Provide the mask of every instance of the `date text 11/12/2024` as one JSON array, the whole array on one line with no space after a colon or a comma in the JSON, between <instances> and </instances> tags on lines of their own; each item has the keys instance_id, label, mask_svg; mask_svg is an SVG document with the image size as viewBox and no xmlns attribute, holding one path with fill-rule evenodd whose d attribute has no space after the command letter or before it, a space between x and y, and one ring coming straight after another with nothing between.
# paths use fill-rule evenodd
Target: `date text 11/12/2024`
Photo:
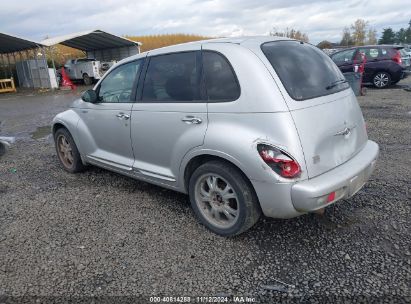
<instances>
[{"instance_id":1,"label":"date text 11/12/2024","mask_svg":"<svg viewBox=\"0 0 411 304\"><path fill-rule=\"evenodd\" d=\"M256 299L252 297L244 296L234 296L230 297L226 296L198 296L194 297L180 296L153 296L149 298L149 302L156 303L255 303Z\"/></svg>"}]
</instances>

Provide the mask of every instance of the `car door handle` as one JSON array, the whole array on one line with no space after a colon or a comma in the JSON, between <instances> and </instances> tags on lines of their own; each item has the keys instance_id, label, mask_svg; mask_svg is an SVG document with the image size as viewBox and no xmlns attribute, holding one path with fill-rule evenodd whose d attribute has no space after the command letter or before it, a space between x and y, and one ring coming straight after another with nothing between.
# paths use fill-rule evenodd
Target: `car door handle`
<instances>
[{"instance_id":1,"label":"car door handle","mask_svg":"<svg viewBox=\"0 0 411 304\"><path fill-rule=\"evenodd\" d=\"M120 119L128 120L130 117L130 115L122 113L118 113L117 115L116 113L116 117Z\"/></svg>"},{"instance_id":2,"label":"car door handle","mask_svg":"<svg viewBox=\"0 0 411 304\"><path fill-rule=\"evenodd\" d=\"M192 116L187 116L183 118L182 117L181 121L187 124L201 124L202 122L202 120L200 118Z\"/></svg>"}]
</instances>

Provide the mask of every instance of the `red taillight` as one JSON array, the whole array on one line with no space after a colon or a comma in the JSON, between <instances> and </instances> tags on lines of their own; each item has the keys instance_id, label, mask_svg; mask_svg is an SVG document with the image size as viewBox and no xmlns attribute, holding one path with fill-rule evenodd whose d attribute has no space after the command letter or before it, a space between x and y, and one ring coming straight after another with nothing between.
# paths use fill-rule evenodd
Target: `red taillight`
<instances>
[{"instance_id":1,"label":"red taillight","mask_svg":"<svg viewBox=\"0 0 411 304\"><path fill-rule=\"evenodd\" d=\"M401 64L402 63L401 54L398 50L395 50L395 54L392 58L393 61L399 64Z\"/></svg>"},{"instance_id":2,"label":"red taillight","mask_svg":"<svg viewBox=\"0 0 411 304\"><path fill-rule=\"evenodd\" d=\"M267 165L271 168L278 174L283 177L288 178L292 178L297 177L301 173L301 169L299 165L296 161L286 154L278 149L274 148L274 147L262 144L257 145L257 149L261 157Z\"/></svg>"},{"instance_id":3,"label":"red taillight","mask_svg":"<svg viewBox=\"0 0 411 304\"><path fill-rule=\"evenodd\" d=\"M327 197L327 202L331 202L334 201L334 200L336 196L336 192L334 192L330 193Z\"/></svg>"}]
</instances>

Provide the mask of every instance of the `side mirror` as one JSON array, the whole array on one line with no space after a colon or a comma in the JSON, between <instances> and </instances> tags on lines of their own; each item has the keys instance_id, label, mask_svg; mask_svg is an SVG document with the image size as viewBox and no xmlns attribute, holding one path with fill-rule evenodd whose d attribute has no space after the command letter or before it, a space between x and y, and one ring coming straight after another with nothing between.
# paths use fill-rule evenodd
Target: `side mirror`
<instances>
[{"instance_id":1,"label":"side mirror","mask_svg":"<svg viewBox=\"0 0 411 304\"><path fill-rule=\"evenodd\" d=\"M81 97L83 101L92 103L96 103L98 99L95 91L91 89L88 89L83 93Z\"/></svg>"}]
</instances>

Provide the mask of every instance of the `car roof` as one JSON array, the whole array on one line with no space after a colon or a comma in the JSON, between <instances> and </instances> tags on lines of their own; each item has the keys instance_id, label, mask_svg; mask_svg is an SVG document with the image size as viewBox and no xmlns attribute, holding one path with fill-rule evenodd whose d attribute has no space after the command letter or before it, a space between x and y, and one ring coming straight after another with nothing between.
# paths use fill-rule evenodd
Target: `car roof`
<instances>
[{"instance_id":1,"label":"car roof","mask_svg":"<svg viewBox=\"0 0 411 304\"><path fill-rule=\"evenodd\" d=\"M158 52L165 53L170 53L180 51L186 46L190 46L201 45L211 43L220 43L235 44L240 45L246 42L248 43L251 42L262 44L266 42L285 40L295 41L295 39L285 38L287 37L271 36L243 36L241 37L234 37L218 38L202 40L173 45L147 51L127 58L121 61L124 62L132 61L136 59L145 57L149 53L155 51L157 54Z\"/></svg>"},{"instance_id":2,"label":"car roof","mask_svg":"<svg viewBox=\"0 0 411 304\"><path fill-rule=\"evenodd\" d=\"M388 48L401 49L405 47L401 45L384 44L380 44L382 45L370 45L358 46L355 48L379 48L383 47L387 48L388 46Z\"/></svg>"},{"instance_id":3,"label":"car roof","mask_svg":"<svg viewBox=\"0 0 411 304\"><path fill-rule=\"evenodd\" d=\"M384 44L380 45L372 45L354 46L346 48L340 49L332 54L330 55L333 55L343 51L352 50L354 50L360 48L380 48L384 47L387 48L391 48L399 50L404 48L404 46L399 45L395 45Z\"/></svg>"}]
</instances>

